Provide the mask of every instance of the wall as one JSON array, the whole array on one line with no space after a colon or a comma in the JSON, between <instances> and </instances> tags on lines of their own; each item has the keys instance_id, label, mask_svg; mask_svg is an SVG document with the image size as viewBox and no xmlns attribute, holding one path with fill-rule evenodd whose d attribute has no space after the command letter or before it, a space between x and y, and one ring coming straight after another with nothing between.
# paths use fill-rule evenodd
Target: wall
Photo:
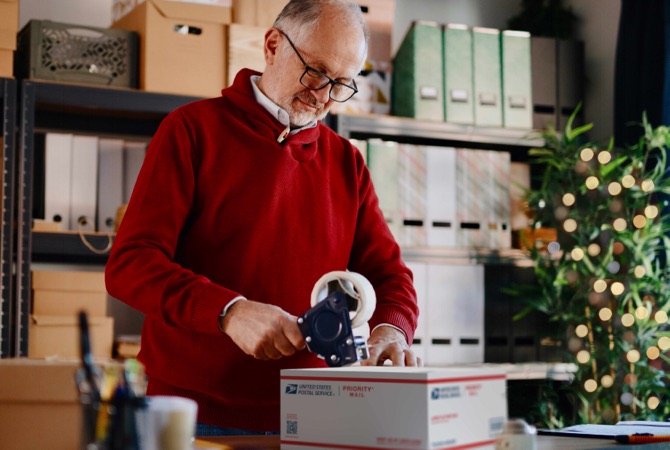
<instances>
[{"instance_id":1,"label":"wall","mask_svg":"<svg viewBox=\"0 0 670 450\"><path fill-rule=\"evenodd\" d=\"M111 23L113 0L21 0L19 7L20 8L19 17L20 27L23 27L30 19L49 20L72 24L86 25L98 27L108 27Z\"/></svg>"}]
</instances>

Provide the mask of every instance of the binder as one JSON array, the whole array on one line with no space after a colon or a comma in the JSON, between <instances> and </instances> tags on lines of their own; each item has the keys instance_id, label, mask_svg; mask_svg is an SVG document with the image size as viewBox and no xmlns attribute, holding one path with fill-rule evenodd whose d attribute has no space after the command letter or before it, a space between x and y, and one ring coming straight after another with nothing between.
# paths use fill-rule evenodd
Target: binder
<instances>
[{"instance_id":1,"label":"binder","mask_svg":"<svg viewBox=\"0 0 670 450\"><path fill-rule=\"evenodd\" d=\"M456 247L457 208L456 179L456 152L455 148L427 146L426 151L426 190L427 242L428 247Z\"/></svg>"},{"instance_id":2,"label":"binder","mask_svg":"<svg viewBox=\"0 0 670 450\"><path fill-rule=\"evenodd\" d=\"M461 281L453 277L452 266L442 264L428 263L426 274L427 283L426 294L427 301L426 312L426 333L425 366L451 365L455 362L454 344L456 340L455 307L456 309L455 299L451 292L455 290Z\"/></svg>"},{"instance_id":3,"label":"binder","mask_svg":"<svg viewBox=\"0 0 670 450\"><path fill-rule=\"evenodd\" d=\"M350 143L359 150L363 158L367 165L367 157L368 149L367 151L368 145L367 140L357 139L349 139Z\"/></svg>"},{"instance_id":4,"label":"binder","mask_svg":"<svg viewBox=\"0 0 670 450\"><path fill-rule=\"evenodd\" d=\"M474 94L474 124L479 126L502 127L503 123L502 115L500 41L500 30L489 28L474 27L472 31Z\"/></svg>"},{"instance_id":5,"label":"binder","mask_svg":"<svg viewBox=\"0 0 670 450\"><path fill-rule=\"evenodd\" d=\"M504 30L502 34L502 55L503 121L504 127L527 129L532 128L532 110L531 63L531 53L530 32Z\"/></svg>"},{"instance_id":6,"label":"binder","mask_svg":"<svg viewBox=\"0 0 670 450\"><path fill-rule=\"evenodd\" d=\"M490 207L490 187L487 181L491 175L490 170L489 153L485 151L468 149L456 149L456 183L457 211L456 246L464 247L489 248L488 211Z\"/></svg>"},{"instance_id":7,"label":"binder","mask_svg":"<svg viewBox=\"0 0 670 450\"><path fill-rule=\"evenodd\" d=\"M146 151L146 144L141 142L124 142L123 155L123 203L127 204L130 200L132 192L143 162Z\"/></svg>"},{"instance_id":8,"label":"binder","mask_svg":"<svg viewBox=\"0 0 670 450\"><path fill-rule=\"evenodd\" d=\"M468 26L459 24L446 24L443 29L444 69L444 82L445 120L451 123L474 124L473 89L473 61L472 32Z\"/></svg>"},{"instance_id":9,"label":"binder","mask_svg":"<svg viewBox=\"0 0 670 450\"><path fill-rule=\"evenodd\" d=\"M97 221L97 230L107 232L115 232L114 222L116 217L116 211L123 202L123 140L117 139L99 139L99 148L98 182Z\"/></svg>"},{"instance_id":10,"label":"binder","mask_svg":"<svg viewBox=\"0 0 670 450\"><path fill-rule=\"evenodd\" d=\"M484 363L484 265L457 265L447 266L450 276L451 289L447 292L451 297L451 302L454 306L452 310L455 340L454 345L454 363L458 364L465 363Z\"/></svg>"},{"instance_id":11,"label":"binder","mask_svg":"<svg viewBox=\"0 0 670 450\"><path fill-rule=\"evenodd\" d=\"M426 155L424 147L410 144L399 144L399 212L401 223L401 244L408 247L424 247L427 241L426 224Z\"/></svg>"},{"instance_id":12,"label":"binder","mask_svg":"<svg viewBox=\"0 0 670 450\"><path fill-rule=\"evenodd\" d=\"M411 347L416 356L420 357L426 363L426 340L427 336L426 331L426 319L428 312L426 295L427 285L427 264L421 262L407 261L406 264L413 274L413 284L416 291L419 314L413 341Z\"/></svg>"},{"instance_id":13,"label":"binder","mask_svg":"<svg viewBox=\"0 0 670 450\"><path fill-rule=\"evenodd\" d=\"M532 36L531 40L532 80L533 112L533 128L540 129L545 129L549 126L556 128L559 122L558 118L557 99L558 95L557 86L557 40L553 38L541 37Z\"/></svg>"},{"instance_id":14,"label":"binder","mask_svg":"<svg viewBox=\"0 0 670 450\"><path fill-rule=\"evenodd\" d=\"M60 222L63 230L70 230L70 200L72 165L72 148L73 134L67 134L47 133L45 139L45 220L49 221Z\"/></svg>"},{"instance_id":15,"label":"binder","mask_svg":"<svg viewBox=\"0 0 670 450\"><path fill-rule=\"evenodd\" d=\"M408 30L397 52L393 62L392 95L392 115L402 116L425 120L444 121L444 102L443 92L444 80L442 66L442 32L440 26L436 22L415 21Z\"/></svg>"},{"instance_id":16,"label":"binder","mask_svg":"<svg viewBox=\"0 0 670 450\"><path fill-rule=\"evenodd\" d=\"M384 141L377 139L372 139L368 141L368 165L374 187L379 200L379 206L392 233L400 245L403 245L402 240L399 212L399 150L397 142Z\"/></svg>"},{"instance_id":17,"label":"binder","mask_svg":"<svg viewBox=\"0 0 670 450\"><path fill-rule=\"evenodd\" d=\"M490 175L488 179L491 205L488 211L489 217L488 224L489 248L498 250L511 248L512 239L510 221L511 221L510 174L511 156L509 152L503 151L486 151L489 155L489 171Z\"/></svg>"},{"instance_id":18,"label":"binder","mask_svg":"<svg viewBox=\"0 0 670 450\"><path fill-rule=\"evenodd\" d=\"M81 220L81 229L87 231L95 231L97 198L98 152L98 138L91 136L74 136L72 142L70 209L70 229L79 230Z\"/></svg>"},{"instance_id":19,"label":"binder","mask_svg":"<svg viewBox=\"0 0 670 450\"><path fill-rule=\"evenodd\" d=\"M558 120L558 130L564 130L570 116L578 105L583 99L584 55L584 43L580 41L562 40L558 40L558 111L559 115ZM576 118L573 127L578 126L583 124L583 107Z\"/></svg>"}]
</instances>

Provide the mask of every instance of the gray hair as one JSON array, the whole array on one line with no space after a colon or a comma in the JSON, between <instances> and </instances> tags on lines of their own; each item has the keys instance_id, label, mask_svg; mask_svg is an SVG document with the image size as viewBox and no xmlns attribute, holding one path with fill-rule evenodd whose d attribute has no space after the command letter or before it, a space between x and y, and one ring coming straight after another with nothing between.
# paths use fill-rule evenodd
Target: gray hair
<instances>
[{"instance_id":1,"label":"gray hair","mask_svg":"<svg viewBox=\"0 0 670 450\"><path fill-rule=\"evenodd\" d=\"M362 31L367 44L369 33L363 17L361 9L359 5L345 0L290 0L280 13L276 19L273 26L287 33L296 44L303 42L316 31L325 8L329 6L333 7L336 14L335 19L347 23L358 25Z\"/></svg>"}]
</instances>

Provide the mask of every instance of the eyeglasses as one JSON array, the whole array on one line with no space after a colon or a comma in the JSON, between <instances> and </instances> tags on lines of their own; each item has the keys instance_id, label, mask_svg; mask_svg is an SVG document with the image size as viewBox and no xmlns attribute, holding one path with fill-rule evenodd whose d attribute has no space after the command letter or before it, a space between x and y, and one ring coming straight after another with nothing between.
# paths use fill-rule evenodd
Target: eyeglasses
<instances>
[{"instance_id":1,"label":"eyeglasses","mask_svg":"<svg viewBox=\"0 0 670 450\"><path fill-rule=\"evenodd\" d=\"M340 103L345 102L355 95L358 91L355 81L352 79L352 86L342 83L331 78L320 71L308 65L303 58L287 34L280 30L278 30L286 39L301 61L305 68L303 73L300 78L300 83L306 88L310 90L320 90L329 85L331 85L329 93L329 97L334 101Z\"/></svg>"}]
</instances>

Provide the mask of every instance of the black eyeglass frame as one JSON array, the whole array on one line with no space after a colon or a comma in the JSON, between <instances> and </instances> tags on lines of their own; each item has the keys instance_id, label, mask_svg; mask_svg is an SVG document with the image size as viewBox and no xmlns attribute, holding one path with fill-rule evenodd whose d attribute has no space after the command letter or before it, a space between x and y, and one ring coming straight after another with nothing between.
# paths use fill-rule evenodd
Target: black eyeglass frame
<instances>
[{"instance_id":1,"label":"black eyeglass frame","mask_svg":"<svg viewBox=\"0 0 670 450\"><path fill-rule=\"evenodd\" d=\"M334 101L339 103L343 103L351 99L358 91L355 81L352 79L352 85L348 85L331 78L322 72L308 65L289 37L284 31L277 29L287 40L289 44L296 54L305 68L303 73L300 78L301 85L310 90L320 90L331 84L329 92L329 98ZM312 72L316 75L323 77L328 80L319 87L312 87L303 82L303 79L308 72ZM332 92L336 85L345 87L352 90L352 92L350 96L343 100L338 100L332 97Z\"/></svg>"}]
</instances>

